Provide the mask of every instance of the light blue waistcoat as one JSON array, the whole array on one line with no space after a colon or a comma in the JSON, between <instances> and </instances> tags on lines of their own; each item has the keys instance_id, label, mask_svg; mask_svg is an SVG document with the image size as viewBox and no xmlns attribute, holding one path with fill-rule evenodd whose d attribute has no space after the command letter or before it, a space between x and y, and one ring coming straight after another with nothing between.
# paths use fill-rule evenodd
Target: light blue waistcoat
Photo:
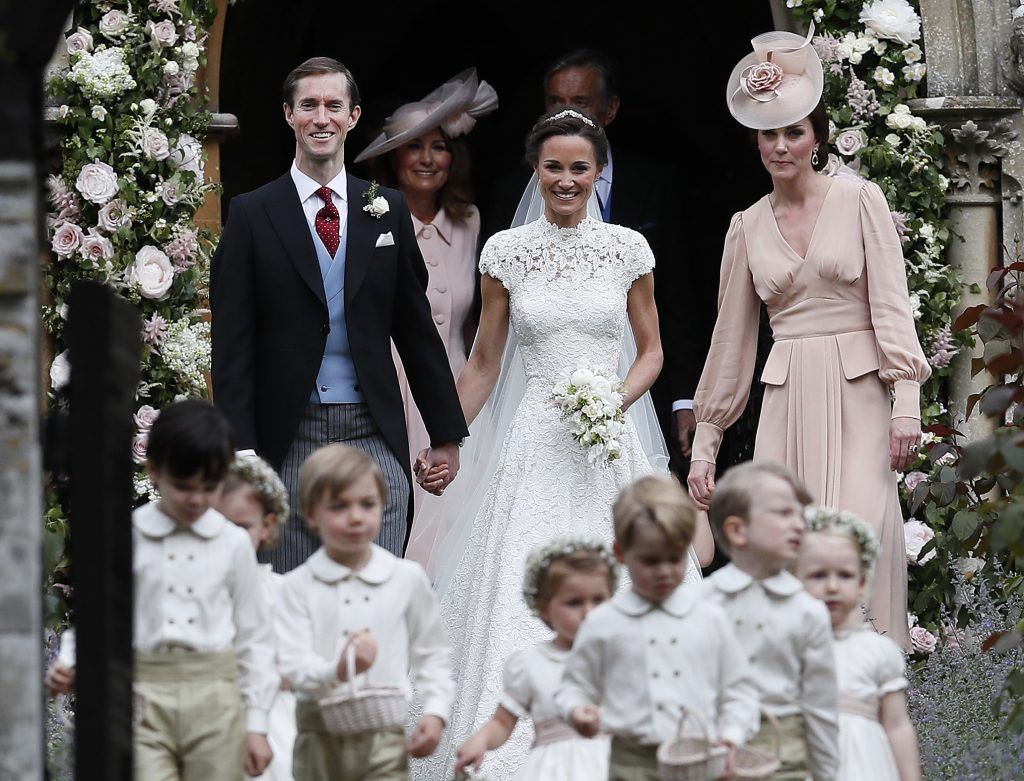
<instances>
[{"instance_id":1,"label":"light blue waistcoat","mask_svg":"<svg viewBox=\"0 0 1024 781\"><path fill-rule=\"evenodd\" d=\"M345 232L341 235L337 253L333 261L314 227L310 227L322 277L328 306L330 328L325 347L325 351L311 397L311 403L355 403L363 401L354 365L352 361L345 317L345 299L344 295L347 227L346 223Z\"/></svg>"}]
</instances>

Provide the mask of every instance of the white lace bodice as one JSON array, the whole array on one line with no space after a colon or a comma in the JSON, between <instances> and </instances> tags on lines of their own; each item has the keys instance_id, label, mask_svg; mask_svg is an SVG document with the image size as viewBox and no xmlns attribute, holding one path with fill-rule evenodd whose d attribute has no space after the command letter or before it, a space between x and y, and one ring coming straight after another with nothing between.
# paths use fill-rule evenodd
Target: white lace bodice
<instances>
[{"instance_id":1,"label":"white lace bodice","mask_svg":"<svg viewBox=\"0 0 1024 781\"><path fill-rule=\"evenodd\" d=\"M527 379L553 383L577 363L614 368L618 362L626 320L626 296L634 280L654 269L654 257L644 237L633 230L587 218L574 228L560 228L542 218L532 223L496 234L486 244L480 258L480 271L499 280L509 292L511 328L522 353Z\"/></svg>"}]
</instances>

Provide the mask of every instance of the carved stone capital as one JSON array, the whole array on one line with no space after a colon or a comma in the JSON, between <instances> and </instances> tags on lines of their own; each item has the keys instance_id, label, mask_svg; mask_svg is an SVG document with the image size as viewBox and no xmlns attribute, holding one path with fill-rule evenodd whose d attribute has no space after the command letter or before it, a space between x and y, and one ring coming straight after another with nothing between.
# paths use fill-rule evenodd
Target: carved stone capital
<instances>
[{"instance_id":1,"label":"carved stone capital","mask_svg":"<svg viewBox=\"0 0 1024 781\"><path fill-rule=\"evenodd\" d=\"M955 190L977 195L986 189L994 195L999 193L1000 161L1008 153L1008 145L1016 139L1018 134L1009 118L1003 118L993 122L984 122L980 124L971 118L959 125L950 127L948 133L951 140L944 151L944 157L939 162Z\"/></svg>"}]
</instances>

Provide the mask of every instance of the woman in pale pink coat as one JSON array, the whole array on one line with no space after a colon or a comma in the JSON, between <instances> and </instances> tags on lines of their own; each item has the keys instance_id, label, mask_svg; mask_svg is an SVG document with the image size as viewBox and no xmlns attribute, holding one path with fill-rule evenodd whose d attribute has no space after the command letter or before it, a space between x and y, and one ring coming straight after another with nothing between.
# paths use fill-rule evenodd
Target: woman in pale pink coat
<instances>
[{"instance_id":1,"label":"woman in pale pink coat","mask_svg":"<svg viewBox=\"0 0 1024 781\"><path fill-rule=\"evenodd\" d=\"M475 331L474 311L480 216L472 202L468 149L461 137L475 125L475 119L497 108L497 95L471 68L450 80L421 101L403 105L388 118L381 135L356 158L356 163L371 158L374 178L382 184L400 189L407 198L417 239L429 276L427 291L434 323L445 345L454 378L458 377L465 365ZM393 350L400 387L404 398L411 463L420 451L431 444L420 414L413 400L398 353ZM417 526L415 515L406 557L423 561L430 550L433 539L426 539ZM432 499L426 491L414 491L415 510Z\"/></svg>"},{"instance_id":2,"label":"woman in pale pink coat","mask_svg":"<svg viewBox=\"0 0 1024 781\"><path fill-rule=\"evenodd\" d=\"M794 469L819 503L855 513L873 525L882 545L868 614L877 629L909 648L905 548L895 472L904 470L916 455L920 440L919 387L931 373L919 344L910 307L904 261L885 197L875 184L854 178L819 175L827 160L828 120L820 100L822 78L820 62L805 38L788 33L771 33L753 40L755 50L734 69L727 96L734 118L755 131L762 162L772 177L773 191L731 220L722 261L719 312L711 347L695 399L697 426L688 483L694 502L706 508L714 491L715 459L724 429L736 421L746 405L755 362L760 304L767 306L775 342L760 380L766 385L753 459L777 461Z\"/></svg>"}]
</instances>

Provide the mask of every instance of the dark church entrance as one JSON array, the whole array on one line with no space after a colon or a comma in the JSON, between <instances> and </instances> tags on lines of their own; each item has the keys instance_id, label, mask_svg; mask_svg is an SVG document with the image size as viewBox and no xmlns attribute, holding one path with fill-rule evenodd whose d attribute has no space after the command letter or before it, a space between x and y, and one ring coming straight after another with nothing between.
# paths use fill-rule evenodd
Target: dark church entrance
<instances>
[{"instance_id":1,"label":"dark church entrance","mask_svg":"<svg viewBox=\"0 0 1024 781\"><path fill-rule=\"evenodd\" d=\"M721 247L730 216L762 196L769 184L746 132L733 121L725 106L724 85L732 67L749 49L749 38L773 27L769 3L709 3L685 6L686 28L668 22L663 12L650 5L583 3L486 3L465 1L407 3L246 0L228 9L221 62L221 109L239 116L242 133L222 146L222 176L226 211L232 195L253 189L284 173L293 159L294 139L282 116L281 83L290 69L309 56L326 55L339 59L354 71L363 95L363 117L346 144L350 161L374 138L385 116L400 103L419 99L457 73L471 66L498 91L500 109L481 120L469 136L478 204L486 220L492 181L521 164L524 135L543 109L541 80L547 62L580 45L602 49L616 59L620 69L622 107L608 134L613 147L633 149L663 165L663 176L674 178L681 200L679 217L688 235L683 262L696 291L707 341L714 322ZM750 455L757 409L751 409L726 443L720 468ZM353 174L369 176L354 165Z\"/></svg>"}]
</instances>

